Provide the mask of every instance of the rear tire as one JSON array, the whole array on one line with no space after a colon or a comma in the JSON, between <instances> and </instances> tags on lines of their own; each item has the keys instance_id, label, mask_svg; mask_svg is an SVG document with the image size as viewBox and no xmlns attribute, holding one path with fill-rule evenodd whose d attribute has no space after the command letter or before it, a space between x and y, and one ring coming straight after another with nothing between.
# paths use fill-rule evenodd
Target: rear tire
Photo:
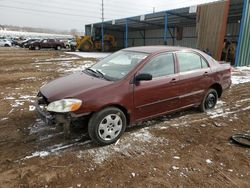
<instances>
[{"instance_id":1,"label":"rear tire","mask_svg":"<svg viewBox=\"0 0 250 188\"><path fill-rule=\"evenodd\" d=\"M35 50L40 50L40 47L39 46L35 46L34 49Z\"/></svg>"},{"instance_id":2,"label":"rear tire","mask_svg":"<svg viewBox=\"0 0 250 188\"><path fill-rule=\"evenodd\" d=\"M10 45L6 44L5 43L4 47L10 47Z\"/></svg>"},{"instance_id":3,"label":"rear tire","mask_svg":"<svg viewBox=\"0 0 250 188\"><path fill-rule=\"evenodd\" d=\"M209 89L204 98L202 102L199 107L199 109L201 112L205 112L214 108L217 102L218 98L218 94L216 90L211 88L212 89Z\"/></svg>"},{"instance_id":4,"label":"rear tire","mask_svg":"<svg viewBox=\"0 0 250 188\"><path fill-rule=\"evenodd\" d=\"M93 114L89 121L88 126L88 131L89 135L93 141L95 143L99 145L106 145L114 143L119 139L125 130L127 121L125 116L123 112L119 109L114 107L109 107Z\"/></svg>"},{"instance_id":5,"label":"rear tire","mask_svg":"<svg viewBox=\"0 0 250 188\"><path fill-rule=\"evenodd\" d=\"M61 50L61 46L57 46L56 49L57 50Z\"/></svg>"}]
</instances>

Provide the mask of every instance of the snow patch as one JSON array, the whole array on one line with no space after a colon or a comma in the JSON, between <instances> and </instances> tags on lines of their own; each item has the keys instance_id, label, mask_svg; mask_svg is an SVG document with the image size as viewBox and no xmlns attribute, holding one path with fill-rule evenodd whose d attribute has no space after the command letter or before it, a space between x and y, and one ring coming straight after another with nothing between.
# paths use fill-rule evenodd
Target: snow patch
<instances>
[{"instance_id":1,"label":"snow patch","mask_svg":"<svg viewBox=\"0 0 250 188\"><path fill-rule=\"evenodd\" d=\"M32 154L32 155L27 156L23 159L25 160L26 159L30 159L34 157L44 157L49 155L49 152L45 151L37 151L33 153Z\"/></svg>"},{"instance_id":2,"label":"snow patch","mask_svg":"<svg viewBox=\"0 0 250 188\"><path fill-rule=\"evenodd\" d=\"M250 67L244 66L242 67L238 67L234 68L232 74L231 78L232 82L233 85L245 83L250 82Z\"/></svg>"},{"instance_id":3,"label":"snow patch","mask_svg":"<svg viewBox=\"0 0 250 188\"><path fill-rule=\"evenodd\" d=\"M96 58L98 59L106 57L112 53L95 52L65 52L68 54L76 55L81 57L88 58Z\"/></svg>"},{"instance_id":4,"label":"snow patch","mask_svg":"<svg viewBox=\"0 0 250 188\"><path fill-rule=\"evenodd\" d=\"M213 163L212 160L208 159L206 159L206 163L208 164L212 164Z\"/></svg>"},{"instance_id":5,"label":"snow patch","mask_svg":"<svg viewBox=\"0 0 250 188\"><path fill-rule=\"evenodd\" d=\"M151 149L148 146L148 144L153 145L157 145L160 143L164 143L164 145L168 145L168 140L167 140L163 138L153 136L146 128L144 128L138 131L122 137L119 142L115 145L115 144L110 145L99 148L95 148L91 150L85 151L80 151L76 157L81 158L87 154L91 155L90 156L96 164L100 164L104 162L109 159L109 158L115 154L120 153L121 155L130 156L133 154L145 155L143 154L148 153L152 153Z\"/></svg>"}]
</instances>

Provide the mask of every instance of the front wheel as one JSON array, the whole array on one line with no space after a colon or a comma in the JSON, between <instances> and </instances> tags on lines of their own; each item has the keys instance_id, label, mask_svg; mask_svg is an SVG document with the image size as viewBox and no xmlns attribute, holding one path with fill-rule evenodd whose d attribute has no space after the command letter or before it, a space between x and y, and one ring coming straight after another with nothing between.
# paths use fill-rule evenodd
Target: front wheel
<instances>
[{"instance_id":1,"label":"front wheel","mask_svg":"<svg viewBox=\"0 0 250 188\"><path fill-rule=\"evenodd\" d=\"M124 114L120 109L113 107L108 107L98 112L94 113L92 117L90 119L88 125L88 131L89 135L94 142L100 145L104 145L111 144L117 141L123 133L125 131L126 125L126 118Z\"/></svg>"},{"instance_id":2,"label":"front wheel","mask_svg":"<svg viewBox=\"0 0 250 188\"><path fill-rule=\"evenodd\" d=\"M218 95L216 90L214 89L209 89L202 102L200 105L199 109L203 112L207 111L214 108L216 104L218 99Z\"/></svg>"}]
</instances>

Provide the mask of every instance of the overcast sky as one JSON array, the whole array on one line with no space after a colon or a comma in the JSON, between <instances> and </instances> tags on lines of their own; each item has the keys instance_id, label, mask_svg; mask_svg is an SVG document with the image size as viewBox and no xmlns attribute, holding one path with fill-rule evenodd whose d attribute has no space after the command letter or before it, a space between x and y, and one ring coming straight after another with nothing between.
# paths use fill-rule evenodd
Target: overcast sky
<instances>
[{"instance_id":1,"label":"overcast sky","mask_svg":"<svg viewBox=\"0 0 250 188\"><path fill-rule=\"evenodd\" d=\"M0 0L0 24L4 24L21 26L25 26L47 28L62 30L70 30L74 28L82 32L85 24L93 23L101 21L101 0L30 0ZM147 13L152 13L154 8L156 12L176 8L184 7L201 3L215 1L213 0L195 0L189 1L185 0L104 0L104 16L105 20L110 20L132 16L141 15Z\"/></svg>"}]
</instances>

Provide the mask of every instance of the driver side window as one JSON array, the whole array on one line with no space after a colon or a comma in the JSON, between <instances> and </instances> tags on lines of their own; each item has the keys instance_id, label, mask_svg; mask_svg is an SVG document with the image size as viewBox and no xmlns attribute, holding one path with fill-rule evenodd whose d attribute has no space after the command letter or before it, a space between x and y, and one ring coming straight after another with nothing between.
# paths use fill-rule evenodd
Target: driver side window
<instances>
[{"instance_id":1,"label":"driver side window","mask_svg":"<svg viewBox=\"0 0 250 188\"><path fill-rule=\"evenodd\" d=\"M149 62L141 69L140 73L147 73L151 74L153 78L155 78L170 75L175 73L174 68L174 63L173 54L171 53L166 54L160 55L154 58Z\"/></svg>"}]
</instances>

